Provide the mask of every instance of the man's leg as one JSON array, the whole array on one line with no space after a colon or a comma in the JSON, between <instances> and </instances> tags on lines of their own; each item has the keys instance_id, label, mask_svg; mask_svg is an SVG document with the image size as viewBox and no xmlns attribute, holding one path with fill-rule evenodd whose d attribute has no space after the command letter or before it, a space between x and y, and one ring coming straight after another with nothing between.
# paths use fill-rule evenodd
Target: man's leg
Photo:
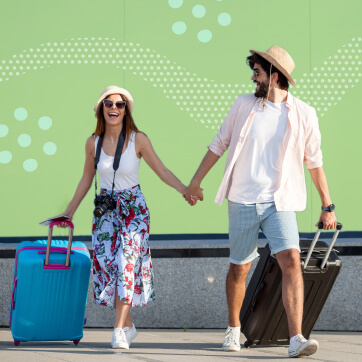
<instances>
[{"instance_id":1,"label":"man's leg","mask_svg":"<svg viewBox=\"0 0 362 362\"><path fill-rule=\"evenodd\" d=\"M300 260L299 247L299 236L295 212L278 212L274 206L259 205L259 211L263 213L262 229L267 238L270 245L272 254L275 254L282 271L282 293L283 303L287 316L290 340L290 344L288 352L289 357L294 357L306 355L310 355L316 352L318 348L318 342L312 339L307 341L302 334L302 328L304 297L304 286Z\"/></svg>"},{"instance_id":2,"label":"man's leg","mask_svg":"<svg viewBox=\"0 0 362 362\"><path fill-rule=\"evenodd\" d=\"M315 353L318 349L319 345L317 341L313 339L307 340L303 337L302 332L303 307L304 301L304 286L301 268L299 251L295 249L288 249L275 254L282 271L282 292L283 304L287 315L290 340L290 345L288 351L289 357L308 356Z\"/></svg>"},{"instance_id":3,"label":"man's leg","mask_svg":"<svg viewBox=\"0 0 362 362\"><path fill-rule=\"evenodd\" d=\"M247 277L252 261L259 256L257 249L257 242L260 225L256 212L256 205L245 205L229 201L228 205L229 215L229 239L230 257L229 255L230 267L227 276L226 285L226 289L229 317L229 325L225 333L225 337L223 347L224 351L236 351L240 350L240 312L245 294L246 277Z\"/></svg>"},{"instance_id":4,"label":"man's leg","mask_svg":"<svg viewBox=\"0 0 362 362\"><path fill-rule=\"evenodd\" d=\"M238 265L230 263L230 267L227 275L226 284L226 291L228 307L229 319L229 327L240 327L240 313L245 294L246 279L251 266L251 262L242 265Z\"/></svg>"},{"instance_id":5,"label":"man's leg","mask_svg":"<svg viewBox=\"0 0 362 362\"><path fill-rule=\"evenodd\" d=\"M226 283L226 290L229 318L229 324L226 330L223 348L226 351L240 351L240 313L245 294L246 279L251 266L251 262L239 265L231 263L227 276Z\"/></svg>"},{"instance_id":6,"label":"man's leg","mask_svg":"<svg viewBox=\"0 0 362 362\"><path fill-rule=\"evenodd\" d=\"M301 270L300 255L298 250L294 249L287 249L276 254L277 260L282 271L282 292L283 304L287 315L289 332L290 337L298 334L302 334L302 321L303 315L304 293L304 284Z\"/></svg>"}]
</instances>

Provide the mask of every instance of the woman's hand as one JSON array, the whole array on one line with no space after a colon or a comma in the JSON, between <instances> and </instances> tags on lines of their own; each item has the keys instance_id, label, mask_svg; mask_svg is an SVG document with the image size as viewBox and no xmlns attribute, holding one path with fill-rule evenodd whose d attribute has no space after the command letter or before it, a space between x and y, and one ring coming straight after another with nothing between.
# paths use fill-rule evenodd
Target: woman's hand
<instances>
[{"instance_id":1,"label":"woman's hand","mask_svg":"<svg viewBox=\"0 0 362 362\"><path fill-rule=\"evenodd\" d=\"M199 197L192 195L190 195L190 200L189 204L192 206L196 205L197 201L201 200L200 199Z\"/></svg>"},{"instance_id":2,"label":"woman's hand","mask_svg":"<svg viewBox=\"0 0 362 362\"><path fill-rule=\"evenodd\" d=\"M64 228L69 227L68 223L66 221L67 221L71 222L72 220L72 216L67 217L69 218L65 218L65 222L64 220L61 224L57 225L59 227ZM65 215L68 213L63 214Z\"/></svg>"},{"instance_id":3,"label":"woman's hand","mask_svg":"<svg viewBox=\"0 0 362 362\"><path fill-rule=\"evenodd\" d=\"M192 206L193 206L197 203L195 202L200 200L203 201L203 192L202 194L203 189L201 189L199 185L194 184L190 183L190 184L184 191L183 196L188 203Z\"/></svg>"}]
</instances>

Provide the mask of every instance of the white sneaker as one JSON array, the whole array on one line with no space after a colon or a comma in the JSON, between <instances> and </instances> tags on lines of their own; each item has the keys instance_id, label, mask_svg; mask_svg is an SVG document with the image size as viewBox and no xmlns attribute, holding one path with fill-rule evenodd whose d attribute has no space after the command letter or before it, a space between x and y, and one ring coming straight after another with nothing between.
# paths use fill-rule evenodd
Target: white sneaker
<instances>
[{"instance_id":1,"label":"white sneaker","mask_svg":"<svg viewBox=\"0 0 362 362\"><path fill-rule=\"evenodd\" d=\"M134 324L132 322L132 327L125 327L124 330L129 347L130 346L132 342L136 337L138 334L137 330L136 329Z\"/></svg>"},{"instance_id":2,"label":"white sneaker","mask_svg":"<svg viewBox=\"0 0 362 362\"><path fill-rule=\"evenodd\" d=\"M124 330L121 328L115 328L113 333L112 336L112 343L111 341L112 348L127 349L129 349L129 344L128 344Z\"/></svg>"},{"instance_id":3,"label":"white sneaker","mask_svg":"<svg viewBox=\"0 0 362 362\"><path fill-rule=\"evenodd\" d=\"M317 341L313 339L307 340L300 334L297 335L291 338L289 347L288 352L289 357L295 357L308 356L313 354L318 351L319 345Z\"/></svg>"},{"instance_id":4,"label":"white sneaker","mask_svg":"<svg viewBox=\"0 0 362 362\"><path fill-rule=\"evenodd\" d=\"M240 349L240 327L234 328L228 327L225 333L225 337L223 345L223 350L226 351L239 351Z\"/></svg>"}]
</instances>

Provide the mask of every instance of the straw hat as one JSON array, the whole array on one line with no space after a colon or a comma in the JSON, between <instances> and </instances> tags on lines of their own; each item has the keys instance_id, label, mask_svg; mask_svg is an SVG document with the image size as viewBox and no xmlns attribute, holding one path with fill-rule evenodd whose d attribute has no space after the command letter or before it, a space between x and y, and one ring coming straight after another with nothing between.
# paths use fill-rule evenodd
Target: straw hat
<instances>
[{"instance_id":1,"label":"straw hat","mask_svg":"<svg viewBox=\"0 0 362 362\"><path fill-rule=\"evenodd\" d=\"M109 86L102 91L96 106L95 106L94 110L96 114L102 105L103 100L107 97L112 94L120 94L124 95L127 99L127 106L130 113L132 114L134 103L132 95L126 89L115 86Z\"/></svg>"},{"instance_id":2,"label":"straw hat","mask_svg":"<svg viewBox=\"0 0 362 362\"><path fill-rule=\"evenodd\" d=\"M290 74L293 70L295 68L295 64L291 56L283 49L277 46L273 46L266 51L267 52L262 52L254 50L250 50L250 54L257 54L265 59L278 69L288 80L294 87L297 87L293 79Z\"/></svg>"}]
</instances>

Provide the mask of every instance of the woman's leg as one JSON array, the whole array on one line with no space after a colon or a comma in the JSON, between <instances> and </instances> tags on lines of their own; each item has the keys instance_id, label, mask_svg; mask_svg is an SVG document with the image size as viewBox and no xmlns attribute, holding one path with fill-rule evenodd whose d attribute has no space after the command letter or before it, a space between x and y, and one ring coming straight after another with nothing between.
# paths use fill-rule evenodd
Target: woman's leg
<instances>
[{"instance_id":1,"label":"woman's leg","mask_svg":"<svg viewBox=\"0 0 362 362\"><path fill-rule=\"evenodd\" d=\"M116 287L115 299L115 303L116 315L114 328L117 328L132 327L132 322L130 312L130 305L125 303L123 299L119 301L117 288Z\"/></svg>"},{"instance_id":2,"label":"woman's leg","mask_svg":"<svg viewBox=\"0 0 362 362\"><path fill-rule=\"evenodd\" d=\"M125 324L125 327L130 327L130 329L133 325L130 312L130 308L129 307L128 311Z\"/></svg>"}]
</instances>

